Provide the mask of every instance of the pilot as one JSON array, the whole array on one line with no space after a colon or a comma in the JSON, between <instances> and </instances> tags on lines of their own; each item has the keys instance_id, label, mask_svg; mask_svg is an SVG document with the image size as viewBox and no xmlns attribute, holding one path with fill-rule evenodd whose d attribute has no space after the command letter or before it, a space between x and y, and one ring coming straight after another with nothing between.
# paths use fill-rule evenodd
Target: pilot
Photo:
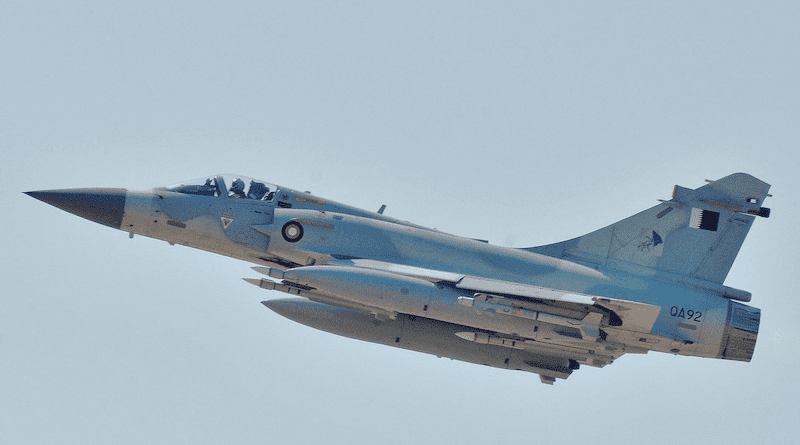
<instances>
[{"instance_id":1,"label":"pilot","mask_svg":"<svg viewBox=\"0 0 800 445\"><path fill-rule=\"evenodd\" d=\"M265 194L269 192L269 188L263 184L255 181L251 181L249 191L247 197L251 199L260 200Z\"/></svg>"},{"instance_id":2,"label":"pilot","mask_svg":"<svg viewBox=\"0 0 800 445\"><path fill-rule=\"evenodd\" d=\"M216 195L216 184L212 183L212 178L207 178L203 186L201 186L198 192L199 195L212 196Z\"/></svg>"},{"instance_id":3,"label":"pilot","mask_svg":"<svg viewBox=\"0 0 800 445\"><path fill-rule=\"evenodd\" d=\"M246 198L244 191L244 182L240 178L236 178L238 179L234 180L231 187L229 196L233 197L242 198Z\"/></svg>"}]
</instances>

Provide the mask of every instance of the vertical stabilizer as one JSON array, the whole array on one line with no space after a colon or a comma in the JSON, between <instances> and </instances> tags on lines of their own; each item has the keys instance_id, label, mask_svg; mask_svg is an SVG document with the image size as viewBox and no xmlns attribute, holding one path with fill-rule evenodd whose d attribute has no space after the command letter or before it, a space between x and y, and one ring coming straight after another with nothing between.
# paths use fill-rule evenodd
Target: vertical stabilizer
<instances>
[{"instance_id":1,"label":"vertical stabilizer","mask_svg":"<svg viewBox=\"0 0 800 445\"><path fill-rule=\"evenodd\" d=\"M611 225L583 236L558 243L525 249L534 252L554 257L613 267L617 264L628 263L718 283L724 281L756 216L769 217L770 210L762 206L771 186L745 173L735 173L693 190L678 186L674 187L672 199Z\"/></svg>"}]
</instances>

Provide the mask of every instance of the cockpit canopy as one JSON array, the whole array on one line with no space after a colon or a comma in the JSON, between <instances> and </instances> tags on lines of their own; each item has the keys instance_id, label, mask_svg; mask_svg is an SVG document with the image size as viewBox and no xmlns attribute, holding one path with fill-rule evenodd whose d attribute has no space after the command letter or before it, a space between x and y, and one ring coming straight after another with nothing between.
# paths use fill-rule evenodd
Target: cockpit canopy
<instances>
[{"instance_id":1,"label":"cockpit canopy","mask_svg":"<svg viewBox=\"0 0 800 445\"><path fill-rule=\"evenodd\" d=\"M171 192L216 197L223 196L235 199L249 199L259 201L271 201L274 197L278 189L276 185L257 180L244 176L232 174L221 174L215 176L200 178L184 182L163 187L163 189Z\"/></svg>"}]
</instances>

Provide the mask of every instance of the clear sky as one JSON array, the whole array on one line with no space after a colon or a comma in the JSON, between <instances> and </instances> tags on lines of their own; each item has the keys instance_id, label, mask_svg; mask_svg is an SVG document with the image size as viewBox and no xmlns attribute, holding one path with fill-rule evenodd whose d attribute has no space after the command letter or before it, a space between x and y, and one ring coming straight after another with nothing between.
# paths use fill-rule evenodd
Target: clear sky
<instances>
[{"instance_id":1,"label":"clear sky","mask_svg":"<svg viewBox=\"0 0 800 445\"><path fill-rule=\"evenodd\" d=\"M798 303L800 96L800 8L797 2L321 2L7 1L0 1L0 169L5 180L0 306L0 441L11 444L270 443L709 443L795 443L800 410ZM664 355L625 356L603 369L585 367L550 388L532 374L482 367L333 336L286 320L258 303L284 294L263 292L239 279L256 276L248 263L109 229L50 207L20 193L29 190L99 186L144 189L220 172L235 172L373 210L387 203L387 215L505 246L525 247L555 242L589 232L669 198L674 184L693 188L739 170L771 183L773 217L756 221L725 284L752 292L752 305L762 309L761 329L752 363Z\"/></svg>"}]
</instances>

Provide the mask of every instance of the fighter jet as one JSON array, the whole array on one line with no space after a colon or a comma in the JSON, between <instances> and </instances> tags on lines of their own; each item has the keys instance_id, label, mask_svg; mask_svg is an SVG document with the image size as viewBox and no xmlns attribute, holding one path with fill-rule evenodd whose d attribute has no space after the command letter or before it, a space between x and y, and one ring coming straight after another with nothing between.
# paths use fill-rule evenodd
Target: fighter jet
<instances>
[{"instance_id":1,"label":"fighter jet","mask_svg":"<svg viewBox=\"0 0 800 445\"><path fill-rule=\"evenodd\" d=\"M559 243L529 248L509 248L446 233L383 215L383 209L372 212L285 187L237 175L223 174L144 191L115 188L87 188L26 192L30 196L87 219L123 231L229 256L255 264L259 277L244 280L264 290L291 295L261 302L269 309L296 322L342 336L493 367L533 372L546 384L566 378L581 365L603 367L624 354L643 354L649 351L750 362L753 354L760 321L760 310L742 303L751 301L751 293L722 285L756 216L768 218L771 210L762 206L771 186L745 173L736 173L694 189L675 186L671 198L632 216L588 234Z\"/></svg>"}]
</instances>

